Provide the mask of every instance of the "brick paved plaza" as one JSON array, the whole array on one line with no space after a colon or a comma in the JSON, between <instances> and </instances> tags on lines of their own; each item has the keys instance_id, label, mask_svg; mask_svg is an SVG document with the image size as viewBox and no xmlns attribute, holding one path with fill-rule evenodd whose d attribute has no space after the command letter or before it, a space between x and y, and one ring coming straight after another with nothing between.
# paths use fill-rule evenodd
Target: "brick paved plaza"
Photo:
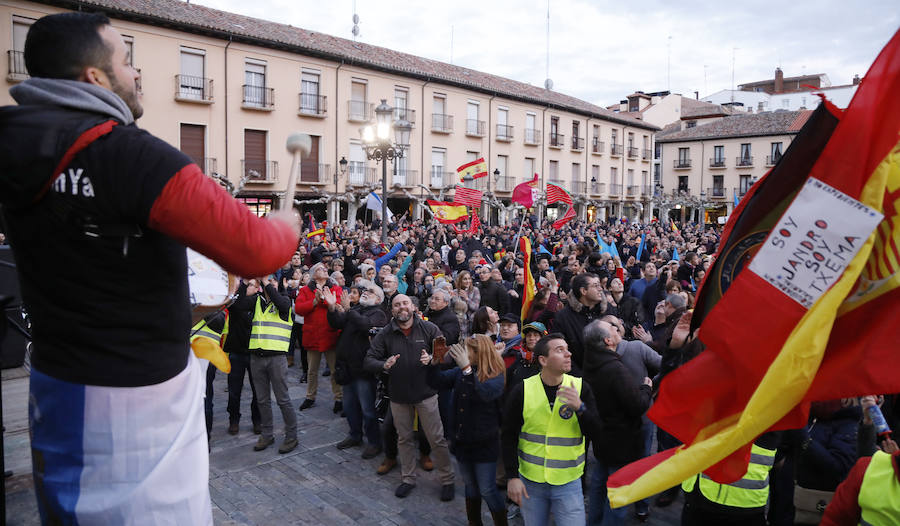
<instances>
[{"instance_id":1,"label":"brick paved plaza","mask_svg":"<svg viewBox=\"0 0 900 526\"><path fill-rule=\"evenodd\" d=\"M397 499L393 493L400 480L399 468L384 476L375 475L375 470L383 459L362 460L360 447L341 451L333 446L346 435L346 422L332 414L333 401L328 378L321 378L317 405L298 414L299 447L287 455L277 454L282 426L279 409L273 404L277 443L261 453L251 450L257 438L252 432L249 414L249 385L245 385L240 434L235 436L227 435L228 416L225 410L227 399L225 376L218 372L214 385L214 423L211 440L210 487L215 525L276 525L305 524L346 525L466 525L462 481L457 475L456 500L445 503L438 499L440 485L435 474L419 470L417 486L407 499ZM39 521L33 490L27 424L27 375L23 369L3 370L3 414L6 469L13 469L14 475L6 481L6 518L9 525L37 525ZM677 502L664 510L651 507L650 525L679 525L681 504ZM290 394L295 410L305 396L306 384L299 384L298 366L289 369ZM485 504L483 508L485 525L492 524ZM642 524L631 518L627 524ZM520 517L510 524L522 524Z\"/></svg>"}]
</instances>

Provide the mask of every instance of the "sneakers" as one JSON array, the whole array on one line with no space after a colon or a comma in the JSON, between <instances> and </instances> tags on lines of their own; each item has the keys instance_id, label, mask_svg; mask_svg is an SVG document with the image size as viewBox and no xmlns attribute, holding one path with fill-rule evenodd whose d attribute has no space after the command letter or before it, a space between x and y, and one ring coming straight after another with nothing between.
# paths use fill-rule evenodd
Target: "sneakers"
<instances>
[{"instance_id":1,"label":"sneakers","mask_svg":"<svg viewBox=\"0 0 900 526\"><path fill-rule=\"evenodd\" d=\"M395 496L399 498L403 498L407 497L415 486L414 484L405 483L401 483L397 488L395 492Z\"/></svg>"},{"instance_id":2,"label":"sneakers","mask_svg":"<svg viewBox=\"0 0 900 526\"><path fill-rule=\"evenodd\" d=\"M520 507L516 504L514 502L510 502L508 506L506 516L509 521L520 515Z\"/></svg>"},{"instance_id":3,"label":"sneakers","mask_svg":"<svg viewBox=\"0 0 900 526\"><path fill-rule=\"evenodd\" d=\"M422 455L421 460L422 469L429 472L434 469L434 465L429 455Z\"/></svg>"},{"instance_id":4,"label":"sneakers","mask_svg":"<svg viewBox=\"0 0 900 526\"><path fill-rule=\"evenodd\" d=\"M257 442L253 447L254 451L260 451L264 450L274 443L275 441L274 437L267 438L263 436L260 436Z\"/></svg>"},{"instance_id":5,"label":"sneakers","mask_svg":"<svg viewBox=\"0 0 900 526\"><path fill-rule=\"evenodd\" d=\"M336 444L336 448L341 450L346 449L357 446L361 444L361 440L355 439L349 436Z\"/></svg>"},{"instance_id":6,"label":"sneakers","mask_svg":"<svg viewBox=\"0 0 900 526\"><path fill-rule=\"evenodd\" d=\"M323 377L327 377L331 376L331 372L330 368L326 365L324 372L322 374Z\"/></svg>"},{"instance_id":7,"label":"sneakers","mask_svg":"<svg viewBox=\"0 0 900 526\"><path fill-rule=\"evenodd\" d=\"M364 450L362 454L362 459L371 459L375 457L381 453L382 448L374 445L368 445Z\"/></svg>"},{"instance_id":8,"label":"sneakers","mask_svg":"<svg viewBox=\"0 0 900 526\"><path fill-rule=\"evenodd\" d=\"M446 484L441 486L440 500L445 502L453 500L455 495L455 485L452 483Z\"/></svg>"},{"instance_id":9,"label":"sneakers","mask_svg":"<svg viewBox=\"0 0 900 526\"><path fill-rule=\"evenodd\" d=\"M233 435L237 435L239 432L239 425L238 421L231 421L227 430L228 434Z\"/></svg>"},{"instance_id":10,"label":"sneakers","mask_svg":"<svg viewBox=\"0 0 900 526\"><path fill-rule=\"evenodd\" d=\"M342 401L339 400L334 402L333 411L334 414L342 413L343 412L343 408Z\"/></svg>"},{"instance_id":11,"label":"sneakers","mask_svg":"<svg viewBox=\"0 0 900 526\"><path fill-rule=\"evenodd\" d=\"M315 404L315 400L313 399L306 398L301 404L299 407L299 411L302 411L311 407Z\"/></svg>"},{"instance_id":12,"label":"sneakers","mask_svg":"<svg viewBox=\"0 0 900 526\"><path fill-rule=\"evenodd\" d=\"M394 469L397 465L397 460L391 458L385 457L381 465L377 468L376 473L379 475L383 475L389 472Z\"/></svg>"},{"instance_id":13,"label":"sneakers","mask_svg":"<svg viewBox=\"0 0 900 526\"><path fill-rule=\"evenodd\" d=\"M285 439L285 440L278 450L279 454L285 454L290 452L294 450L298 445L298 439L294 438Z\"/></svg>"}]
</instances>

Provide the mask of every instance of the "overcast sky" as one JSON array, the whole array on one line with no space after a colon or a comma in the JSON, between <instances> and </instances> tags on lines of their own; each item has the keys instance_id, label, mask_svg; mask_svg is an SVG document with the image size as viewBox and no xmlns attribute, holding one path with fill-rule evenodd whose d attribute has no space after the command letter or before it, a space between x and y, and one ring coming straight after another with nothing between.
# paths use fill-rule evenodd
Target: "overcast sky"
<instances>
[{"instance_id":1,"label":"overcast sky","mask_svg":"<svg viewBox=\"0 0 900 526\"><path fill-rule=\"evenodd\" d=\"M701 97L732 86L732 58L734 58L734 85L772 78L777 65L788 76L825 72L833 85L848 84L856 73L863 76L875 57L900 26L900 4L895 0L767 2L749 1L731 3L652 0L634 3L579 0L550 0L550 76L556 90L602 106L613 104L636 90L648 92L667 90L689 96L698 90ZM542 86L546 77L547 1L481 0L458 0L454 2L379 0L356 0L361 41ZM354 0L191 0L201 5L275 21L350 39Z\"/></svg>"}]
</instances>

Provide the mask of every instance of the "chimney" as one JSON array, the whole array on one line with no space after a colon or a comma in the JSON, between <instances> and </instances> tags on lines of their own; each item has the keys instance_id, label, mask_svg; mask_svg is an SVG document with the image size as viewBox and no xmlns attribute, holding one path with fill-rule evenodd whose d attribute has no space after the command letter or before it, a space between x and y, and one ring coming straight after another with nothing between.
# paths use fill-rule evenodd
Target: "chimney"
<instances>
[{"instance_id":1,"label":"chimney","mask_svg":"<svg viewBox=\"0 0 900 526\"><path fill-rule=\"evenodd\" d=\"M858 74L856 75L855 75L852 81L853 86L854 85L858 85L860 82L860 78Z\"/></svg>"},{"instance_id":2,"label":"chimney","mask_svg":"<svg viewBox=\"0 0 900 526\"><path fill-rule=\"evenodd\" d=\"M698 91L694 91L695 95L695 100L699 100L699 93Z\"/></svg>"},{"instance_id":3,"label":"chimney","mask_svg":"<svg viewBox=\"0 0 900 526\"><path fill-rule=\"evenodd\" d=\"M784 79L782 70L780 68L776 68L775 73L774 84L774 88L773 93L782 93L784 90Z\"/></svg>"}]
</instances>

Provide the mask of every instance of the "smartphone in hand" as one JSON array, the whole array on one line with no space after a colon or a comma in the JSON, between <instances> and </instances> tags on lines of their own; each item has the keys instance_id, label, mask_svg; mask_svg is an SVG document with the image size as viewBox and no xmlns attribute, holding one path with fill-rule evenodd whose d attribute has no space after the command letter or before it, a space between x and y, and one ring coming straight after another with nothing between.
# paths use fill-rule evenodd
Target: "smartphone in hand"
<instances>
[{"instance_id":1,"label":"smartphone in hand","mask_svg":"<svg viewBox=\"0 0 900 526\"><path fill-rule=\"evenodd\" d=\"M445 337L441 336L434 339L432 346L433 363L442 363L445 355L448 350L448 348Z\"/></svg>"}]
</instances>

